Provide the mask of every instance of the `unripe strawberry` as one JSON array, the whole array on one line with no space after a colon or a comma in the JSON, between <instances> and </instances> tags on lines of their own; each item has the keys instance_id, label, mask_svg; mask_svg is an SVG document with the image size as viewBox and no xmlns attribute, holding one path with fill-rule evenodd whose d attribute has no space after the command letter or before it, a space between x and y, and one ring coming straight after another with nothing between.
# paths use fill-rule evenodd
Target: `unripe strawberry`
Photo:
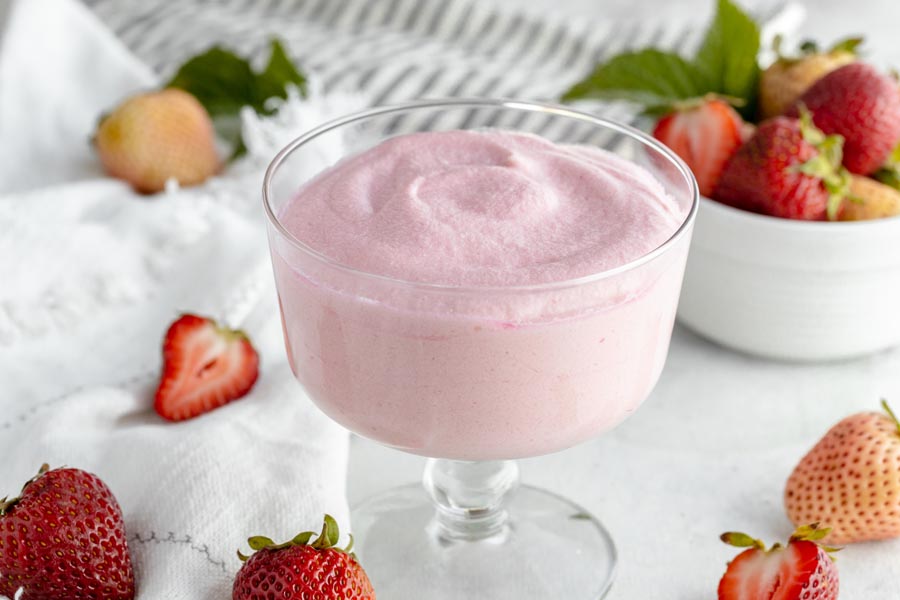
<instances>
[{"instance_id":1,"label":"unripe strawberry","mask_svg":"<svg viewBox=\"0 0 900 600\"><path fill-rule=\"evenodd\" d=\"M788 480L785 491L785 504L788 516L794 524L817 521L831 528L827 543L839 544L882 539L900 536L900 424L884 401L885 413L867 412L849 416L832 427L798 464Z\"/></svg>"},{"instance_id":2,"label":"unripe strawberry","mask_svg":"<svg viewBox=\"0 0 900 600\"><path fill-rule=\"evenodd\" d=\"M868 220L900 215L900 191L868 177L853 175L851 179L849 196L844 201L839 216L839 220L848 221Z\"/></svg>"},{"instance_id":3,"label":"unripe strawberry","mask_svg":"<svg viewBox=\"0 0 900 600\"><path fill-rule=\"evenodd\" d=\"M195 97L181 90L171 88L130 97L101 121L94 138L94 143L105 170L112 176L126 180L140 193L153 193L163 190L168 179L176 179L182 187L199 184L216 172L221 164L215 145L215 134L209 114Z\"/></svg>"},{"instance_id":4,"label":"unripe strawberry","mask_svg":"<svg viewBox=\"0 0 900 600\"><path fill-rule=\"evenodd\" d=\"M783 114L813 84L825 75L838 68L856 60L855 48L862 42L860 38L852 38L838 43L826 52L818 52L813 44L805 45L803 54L798 57L781 56L761 74L759 86L759 111L761 120Z\"/></svg>"}]
</instances>

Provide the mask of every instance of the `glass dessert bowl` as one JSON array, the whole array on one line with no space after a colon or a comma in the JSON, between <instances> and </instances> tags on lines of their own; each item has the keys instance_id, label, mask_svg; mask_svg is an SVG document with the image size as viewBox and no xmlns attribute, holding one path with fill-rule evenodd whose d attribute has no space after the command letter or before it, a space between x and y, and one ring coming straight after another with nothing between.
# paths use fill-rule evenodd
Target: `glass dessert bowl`
<instances>
[{"instance_id":1,"label":"glass dessert bowl","mask_svg":"<svg viewBox=\"0 0 900 600\"><path fill-rule=\"evenodd\" d=\"M265 175L264 196L270 244L289 360L296 376L316 404L331 418L358 434L397 449L429 457L423 483L389 491L355 508L352 515L357 551L381 599L603 598L612 583L616 560L615 547L605 527L580 506L547 491L519 484L515 459L561 451L615 426L642 403L657 381L666 359L698 197L692 174L676 156L653 139L629 127L558 106L505 100L438 100L370 110L330 122L298 138L277 155Z\"/></svg>"}]
</instances>

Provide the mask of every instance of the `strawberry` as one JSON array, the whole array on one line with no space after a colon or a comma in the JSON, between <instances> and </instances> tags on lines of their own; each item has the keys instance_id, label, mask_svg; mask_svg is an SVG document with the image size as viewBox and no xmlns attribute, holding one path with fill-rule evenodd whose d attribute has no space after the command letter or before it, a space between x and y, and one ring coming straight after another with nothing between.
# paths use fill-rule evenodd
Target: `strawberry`
<instances>
[{"instance_id":1,"label":"strawberry","mask_svg":"<svg viewBox=\"0 0 900 600\"><path fill-rule=\"evenodd\" d=\"M26 483L19 497L0 501L0 594L12 598L20 587L24 588L24 598L31 600L89 599L122 600L135 598L134 579L121 508L109 488L95 475L73 468L52 469L44 464L36 477Z\"/></svg>"},{"instance_id":2,"label":"strawberry","mask_svg":"<svg viewBox=\"0 0 900 600\"><path fill-rule=\"evenodd\" d=\"M258 377L258 355L246 335L242 332L220 327L212 319L185 313L170 326L165 336L163 348L164 367L160 383L156 392L154 408L163 418L173 421L188 419L209 411L242 397L250 391Z\"/></svg>"},{"instance_id":3,"label":"strawberry","mask_svg":"<svg viewBox=\"0 0 900 600\"><path fill-rule=\"evenodd\" d=\"M827 134L838 134L845 138L843 163L851 172L863 175L871 174L885 162L900 137L900 89L894 79L877 71L873 66L857 62L839 68L824 76L809 88L790 111L789 115L798 114L800 103L812 112L815 125Z\"/></svg>"},{"instance_id":4,"label":"strawberry","mask_svg":"<svg viewBox=\"0 0 900 600\"><path fill-rule=\"evenodd\" d=\"M93 141L105 170L113 176L126 180L140 193L153 193L163 190L168 179L172 178L185 186L201 183L217 171L221 164L215 145L215 134L210 116L195 97L179 89L166 89L161 91L143 94L130 98L101 120Z\"/></svg>"},{"instance_id":5,"label":"strawberry","mask_svg":"<svg viewBox=\"0 0 900 600\"><path fill-rule=\"evenodd\" d=\"M353 539L346 549L335 548L339 538L338 526L331 516L325 514L323 530L317 539L310 544L314 532L305 532L282 544L276 544L269 538L259 536L248 539L250 547L257 552L249 557L238 552L239 559L244 562L234 581L232 596L233 600L253 600L274 597L284 600L303 600L314 598L320 600L375 600L375 594L370 580L351 552Z\"/></svg>"},{"instance_id":6,"label":"strawberry","mask_svg":"<svg viewBox=\"0 0 900 600\"><path fill-rule=\"evenodd\" d=\"M841 140L839 136L825 136L812 125L810 115L805 112L799 120L785 117L777 117L761 123L754 136L739 149L726 165L713 197L721 202L743 209L789 219L819 220L835 217L849 186L849 176L841 167Z\"/></svg>"},{"instance_id":7,"label":"strawberry","mask_svg":"<svg viewBox=\"0 0 900 600\"><path fill-rule=\"evenodd\" d=\"M868 412L853 415L842 420L829 430L826 434L798 464L788 479L784 497L788 516L795 524L811 517L827 524L833 529L827 541L840 544L882 539L900 536L900 423L884 400L885 413Z\"/></svg>"},{"instance_id":8,"label":"strawberry","mask_svg":"<svg viewBox=\"0 0 900 600\"><path fill-rule=\"evenodd\" d=\"M825 52L819 52L814 43L807 42L801 47L802 55L795 57L782 56L779 51L780 39L776 38L775 52L779 54L777 60L761 73L759 84L759 111L761 120L780 115L790 108L809 87L822 77L832 71L856 60L856 48L862 42L862 38L853 38L841 41Z\"/></svg>"},{"instance_id":9,"label":"strawberry","mask_svg":"<svg viewBox=\"0 0 900 600\"><path fill-rule=\"evenodd\" d=\"M724 101L710 97L676 105L675 110L660 119L653 130L653 135L669 147L684 160L694 173L698 183L700 194L711 197L725 164L743 142L743 121L734 109Z\"/></svg>"},{"instance_id":10,"label":"strawberry","mask_svg":"<svg viewBox=\"0 0 900 600\"><path fill-rule=\"evenodd\" d=\"M868 177L852 175L848 198L844 202L839 215L839 219L845 221L868 220L900 215L900 191Z\"/></svg>"},{"instance_id":11,"label":"strawberry","mask_svg":"<svg viewBox=\"0 0 900 600\"><path fill-rule=\"evenodd\" d=\"M817 542L828 534L829 529L820 529L817 524L797 528L785 547L778 544L767 550L762 542L742 533L731 532L721 535L721 540L730 545L747 549L730 562L718 586L718 600L834 600L838 599L839 585L837 567L828 553L836 549L820 546Z\"/></svg>"}]
</instances>

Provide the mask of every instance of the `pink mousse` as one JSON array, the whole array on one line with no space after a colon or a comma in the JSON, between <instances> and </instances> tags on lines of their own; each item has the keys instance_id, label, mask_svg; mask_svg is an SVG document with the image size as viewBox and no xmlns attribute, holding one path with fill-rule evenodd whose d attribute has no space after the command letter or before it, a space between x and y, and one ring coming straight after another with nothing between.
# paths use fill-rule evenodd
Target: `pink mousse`
<instances>
[{"instance_id":1,"label":"pink mousse","mask_svg":"<svg viewBox=\"0 0 900 600\"><path fill-rule=\"evenodd\" d=\"M647 170L603 150L582 146L562 146L533 135L494 130L429 132L393 138L322 173L302 189L298 200L287 207L280 218L294 236L334 261L364 271L411 281L470 286L506 286L566 280L617 267L649 252L669 238L683 219L682 211Z\"/></svg>"},{"instance_id":2,"label":"pink mousse","mask_svg":"<svg viewBox=\"0 0 900 600\"><path fill-rule=\"evenodd\" d=\"M667 353L689 238L683 235L667 252L636 268L574 285L563 282L618 267L647 254L670 238L686 217L687 207L677 204L647 170L601 149L554 144L536 136L490 130L422 133L397 137L341 162L313 178L280 210L280 221L295 238L333 262L360 271L401 280L451 286L447 289L417 286L356 273L316 258L271 228L273 258L289 356L294 372L315 402L332 418L365 437L423 455L468 460L513 458L543 454L573 445L617 424L643 401L657 380ZM551 284L525 290L515 286Z\"/></svg>"}]
</instances>

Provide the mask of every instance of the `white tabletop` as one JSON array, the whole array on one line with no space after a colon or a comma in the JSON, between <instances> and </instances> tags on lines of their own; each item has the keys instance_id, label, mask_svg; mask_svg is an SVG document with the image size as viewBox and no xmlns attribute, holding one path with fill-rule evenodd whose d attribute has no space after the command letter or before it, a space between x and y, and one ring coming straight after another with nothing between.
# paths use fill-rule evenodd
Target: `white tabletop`
<instances>
[{"instance_id":1,"label":"white tabletop","mask_svg":"<svg viewBox=\"0 0 900 600\"><path fill-rule=\"evenodd\" d=\"M852 412L876 409L882 396L900 406L900 350L848 362L817 365L797 365L777 363L741 355L711 344L677 325L666 368L654 392L636 415L612 432L565 452L521 462L524 482L554 490L578 502L600 517L614 534L620 551L620 572L610 597L614 600L689 600L713 597L726 562L736 553L717 540L718 533L732 529L745 530L773 541L792 531L782 505L784 483L799 458L836 422ZM900 66L900 46L895 43L900 4L892 0L867 0L850 3L843 0L806 1L809 24L800 34L827 42L853 33L866 35L870 59L882 66ZM841 553L839 563L843 599L896 600L900 595L900 541L854 545ZM355 437L351 449L349 491L351 504L395 485L420 478L424 460ZM699 23L708 16L713 3L708 0L665 2L622 0L530 0L528 9L584 16L638 17L652 13L654 17L695 15Z\"/></svg>"}]
</instances>

